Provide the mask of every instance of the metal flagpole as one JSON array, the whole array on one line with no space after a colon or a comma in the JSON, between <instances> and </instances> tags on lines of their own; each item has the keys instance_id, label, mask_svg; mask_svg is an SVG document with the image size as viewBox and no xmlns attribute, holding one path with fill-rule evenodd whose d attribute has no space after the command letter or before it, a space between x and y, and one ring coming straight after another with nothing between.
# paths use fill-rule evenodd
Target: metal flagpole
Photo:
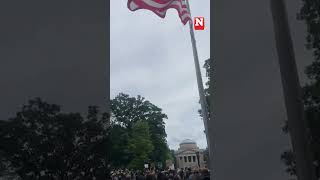
<instances>
[{"instance_id":1,"label":"metal flagpole","mask_svg":"<svg viewBox=\"0 0 320 180\"><path fill-rule=\"evenodd\" d=\"M289 27L287 14L284 2L283 0L271 0L271 7L274 25L274 29L279 62L284 95L287 113L289 131L291 138L293 149L295 155L297 176L299 180L316 180L315 176L312 163L312 153L307 135L306 122L304 119L304 112L302 98L301 88L298 75L295 61L295 57Z\"/></svg>"},{"instance_id":2,"label":"metal flagpole","mask_svg":"<svg viewBox=\"0 0 320 180\"><path fill-rule=\"evenodd\" d=\"M209 152L210 155L210 143L208 131L208 115L207 104L204 91L203 83L201 75L200 67L199 63L198 54L196 46L196 42L194 34L193 25L193 23L189 21L190 32L192 45L193 50L194 60L196 72L198 88L200 98L201 110L204 123L205 132L206 136L207 144ZM191 13L189 4L188 0L186 0L186 3L191 17Z\"/></svg>"}]
</instances>

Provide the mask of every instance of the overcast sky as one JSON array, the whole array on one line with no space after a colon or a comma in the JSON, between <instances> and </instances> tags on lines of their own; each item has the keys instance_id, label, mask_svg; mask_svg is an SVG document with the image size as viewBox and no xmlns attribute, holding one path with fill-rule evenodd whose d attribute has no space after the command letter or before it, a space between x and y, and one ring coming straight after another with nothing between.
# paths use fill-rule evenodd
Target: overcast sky
<instances>
[{"instance_id":1,"label":"overcast sky","mask_svg":"<svg viewBox=\"0 0 320 180\"><path fill-rule=\"evenodd\" d=\"M133 12L129 11L127 7L127 0L111 0L111 32L110 51L111 55L110 64L111 74L110 76L111 98L115 97L119 92L124 92L132 96L141 95L162 109L164 113L168 115L168 120L166 120L166 126L167 138L170 148L176 149L182 140L188 138L197 142L199 147L205 148L206 146L203 123L197 112L200 107L198 103L199 98L189 30L189 26L181 24L177 11L173 9L168 10L167 15L165 19L160 18L150 11L146 10L140 10ZM204 61L210 57L210 22L208 21L210 12L209 0L190 1L192 16L205 16L206 30L195 32L200 63L203 66ZM204 68L201 75L205 78Z\"/></svg>"},{"instance_id":2,"label":"overcast sky","mask_svg":"<svg viewBox=\"0 0 320 180\"><path fill-rule=\"evenodd\" d=\"M270 11L268 1L262 0L224 0L222 1L213 1L213 41L215 68L215 90L214 109L217 117L210 124L214 133L213 140L215 147L213 156L217 179L243 179L278 180L288 179L280 159L281 152L290 147L289 138L280 131L286 117ZM15 115L23 103L33 97L43 97L47 102L61 104L64 111L85 112L88 105L99 105L103 108L108 97L108 80L106 66L108 58L107 51L107 34L105 1L89 1L69 0L60 4L56 1L21 1L18 7L15 1L0 1L0 21L2 25L0 29L0 111L0 119L6 119ZM176 149L179 143L186 138L194 139L202 149L206 146L202 122L197 112L199 108L197 86L188 26L182 25L175 10L169 10L166 19L162 19L148 11L141 10L134 12L128 10L126 4L127 0L111 0L111 96L113 97L120 92L128 93L132 96L141 95L163 109L169 118L165 123L170 147ZM311 53L305 49L305 24L296 20L296 14L301 6L301 0L286 0L291 30L301 83L305 81L304 69L312 60ZM209 0L190 0L193 16L205 16L207 30L195 32L201 64L209 57Z\"/></svg>"}]
</instances>

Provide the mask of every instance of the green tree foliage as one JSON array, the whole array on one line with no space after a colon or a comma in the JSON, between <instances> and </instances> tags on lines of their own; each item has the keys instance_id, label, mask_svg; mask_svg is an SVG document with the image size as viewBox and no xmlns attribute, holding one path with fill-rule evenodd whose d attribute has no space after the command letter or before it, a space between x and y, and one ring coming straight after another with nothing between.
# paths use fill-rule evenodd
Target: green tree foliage
<instances>
[{"instance_id":1,"label":"green tree foliage","mask_svg":"<svg viewBox=\"0 0 320 180\"><path fill-rule=\"evenodd\" d=\"M149 126L147 122L145 121L138 121L133 124L131 135L129 139L129 149L131 153L132 151L133 157L128 167L135 169L143 169L143 165L150 159L148 159L151 153L154 148L152 144L151 137L149 130Z\"/></svg>"},{"instance_id":2,"label":"green tree foliage","mask_svg":"<svg viewBox=\"0 0 320 180\"><path fill-rule=\"evenodd\" d=\"M128 165L130 161L132 158L132 156L128 149L128 145L129 133L126 128L122 127L121 126L117 124L113 124L109 134L109 149L108 151L110 166L114 167L123 168Z\"/></svg>"},{"instance_id":3,"label":"green tree foliage","mask_svg":"<svg viewBox=\"0 0 320 180\"><path fill-rule=\"evenodd\" d=\"M206 162L208 168L210 164L209 152L208 148L206 148L203 153L204 157L203 157L205 162Z\"/></svg>"},{"instance_id":4,"label":"green tree foliage","mask_svg":"<svg viewBox=\"0 0 320 180\"><path fill-rule=\"evenodd\" d=\"M319 166L320 162L320 0L303 0L303 6L300 10L298 17L299 20L303 20L306 24L307 28L306 47L313 52L314 60L311 65L307 66L305 72L308 78L309 78L309 82L303 87L303 95L305 115L308 126L308 128L310 131L309 137L311 141L315 164L318 164L317 169L317 173L318 179L320 176L320 170ZM294 155L291 150L286 150L281 156L282 161L284 162L287 167L286 171L292 175L296 175L296 169ZM283 129L286 134L288 132L287 123Z\"/></svg>"},{"instance_id":5,"label":"green tree foliage","mask_svg":"<svg viewBox=\"0 0 320 180\"><path fill-rule=\"evenodd\" d=\"M166 141L166 134L163 120L167 117L162 110L140 96L133 98L121 93L112 102L112 117L106 113L100 113L98 107L94 106L89 106L86 118L79 113L63 113L58 105L46 103L39 98L33 99L23 106L21 111L17 112L15 117L4 121L0 121L0 177L6 176L6 178L19 176L23 179L105 179L113 167L140 167L144 161L159 162L163 164L168 157L169 151Z\"/></svg>"},{"instance_id":6,"label":"green tree foliage","mask_svg":"<svg viewBox=\"0 0 320 180\"><path fill-rule=\"evenodd\" d=\"M106 177L106 156L107 146L106 141L108 114L100 114L96 106L89 107L88 117L84 118L78 113L62 113L58 105L46 103L39 98L36 99L30 100L28 104L23 106L22 110L16 114L16 117L0 123L0 149L6 159L10 164L11 168L23 179L90 179L95 178L100 179Z\"/></svg>"},{"instance_id":7,"label":"green tree foliage","mask_svg":"<svg viewBox=\"0 0 320 180\"><path fill-rule=\"evenodd\" d=\"M212 64L211 60L212 61L211 59L207 59L205 62L203 67L205 68L206 72L206 76L208 79L208 80L205 84L205 85L206 86L204 90L207 106L208 114L207 116L209 121L210 119L210 106L211 108L210 98L211 94L210 93L210 85L209 87L211 78L210 76L210 72L214 70L213 69L211 66ZM201 117L202 117L202 113L201 109L198 111ZM207 159L207 163L209 163L209 155L208 153Z\"/></svg>"},{"instance_id":8,"label":"green tree foliage","mask_svg":"<svg viewBox=\"0 0 320 180\"><path fill-rule=\"evenodd\" d=\"M177 167L177 159L175 157L175 151L174 150L170 150L170 159L171 159L173 164L174 164L175 167Z\"/></svg>"},{"instance_id":9,"label":"green tree foliage","mask_svg":"<svg viewBox=\"0 0 320 180\"><path fill-rule=\"evenodd\" d=\"M207 59L205 62L203 67L205 68L206 72L206 76L208 79L208 80L205 84L205 86L204 91L207 105L208 113L208 117L210 120L210 111L209 113L210 107L210 93L209 86L211 78L210 77L210 71L214 70L213 69L212 67L211 69L211 59ZM201 110L200 108L199 113L202 118Z\"/></svg>"},{"instance_id":10,"label":"green tree foliage","mask_svg":"<svg viewBox=\"0 0 320 180\"><path fill-rule=\"evenodd\" d=\"M301 20L305 21L307 28L307 36L306 38L307 42L306 47L311 50L313 51L316 62L314 63L319 63L320 57L320 6L320 2L317 0L302 0L303 2L303 6L300 10L299 14L298 15L298 19ZM314 65L313 67L318 68L318 73L319 71L319 67L318 65Z\"/></svg>"},{"instance_id":11,"label":"green tree foliage","mask_svg":"<svg viewBox=\"0 0 320 180\"><path fill-rule=\"evenodd\" d=\"M156 147L150 154L148 158L153 162L156 163L160 162L164 165L169 150L166 139L165 125L164 121L167 117L160 108L151 103L151 102L140 96L134 97L130 97L128 94L121 93L112 100L111 101L112 121L111 123L113 128L116 127L119 129L115 130L111 130L112 134L115 134L110 136L116 137L115 133L121 135L121 143L113 143L118 144L115 149L110 151L114 153L118 153L118 155L114 155L114 157L120 156L122 153L121 163L117 164L114 160L112 164L117 168L120 164L125 165L133 158L134 154L128 150L128 138L130 134L133 130L133 125L140 120L146 122L148 125L153 147Z\"/></svg>"}]
</instances>

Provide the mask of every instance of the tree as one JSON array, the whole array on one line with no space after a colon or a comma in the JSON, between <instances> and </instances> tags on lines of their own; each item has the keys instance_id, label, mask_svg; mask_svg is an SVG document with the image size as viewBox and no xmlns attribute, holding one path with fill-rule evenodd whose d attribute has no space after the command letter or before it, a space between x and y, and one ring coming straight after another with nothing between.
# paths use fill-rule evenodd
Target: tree
<instances>
[{"instance_id":1,"label":"tree","mask_svg":"<svg viewBox=\"0 0 320 180\"><path fill-rule=\"evenodd\" d=\"M111 129L109 135L109 150L108 150L110 166L114 168L123 168L127 166L130 162L132 158L132 153L131 155L128 149L129 131L125 128L117 124L112 124Z\"/></svg>"},{"instance_id":2,"label":"tree","mask_svg":"<svg viewBox=\"0 0 320 180\"><path fill-rule=\"evenodd\" d=\"M153 144L152 146L151 136L149 131L149 127L147 122L143 121L138 121L133 124L131 135L129 139L129 151L133 154L133 158L130 163L128 167L135 169L143 169L143 166L149 159L150 154L154 148Z\"/></svg>"},{"instance_id":3,"label":"tree","mask_svg":"<svg viewBox=\"0 0 320 180\"><path fill-rule=\"evenodd\" d=\"M15 117L0 123L0 151L4 153L4 156L16 173L23 179L82 179L105 178L107 166L106 157L107 146L106 141L108 115L106 113L100 114L96 106L89 107L88 115L85 119L78 113L64 113L60 112L60 106L47 103L39 98L36 98L29 101L27 105L24 105L21 111L17 113Z\"/></svg>"},{"instance_id":4,"label":"tree","mask_svg":"<svg viewBox=\"0 0 320 180\"><path fill-rule=\"evenodd\" d=\"M160 162L164 165L169 150L166 139L165 125L164 121L167 117L167 115L163 113L161 109L153 104L151 102L140 96L134 97L130 97L128 94L121 93L111 100L111 105L112 117L114 126L117 126L127 132L132 132L132 128L135 123L140 120L148 123L148 124L153 146L156 147L152 152L149 157L151 161L156 163ZM124 144L126 143L125 137L123 140ZM124 151L123 154L127 154ZM130 159L129 155L127 155Z\"/></svg>"},{"instance_id":5,"label":"tree","mask_svg":"<svg viewBox=\"0 0 320 180\"><path fill-rule=\"evenodd\" d=\"M211 78L210 77L210 71L213 71L213 68L211 68L211 59L207 59L205 62L203 67L205 68L206 72L206 76L208 79L209 80L205 83L204 94L205 92L205 97L207 105L208 114L207 116L209 121L210 119L210 91L209 87ZM202 113L201 109L198 111L201 117L202 117Z\"/></svg>"},{"instance_id":6,"label":"tree","mask_svg":"<svg viewBox=\"0 0 320 180\"><path fill-rule=\"evenodd\" d=\"M211 78L210 76L210 72L214 70L213 69L211 66L212 62L211 64L211 59L207 59L205 62L203 67L205 68L206 72L206 76L208 79L208 80L205 84L205 85L206 86L204 90L207 106L208 114L207 116L209 121L210 119L210 85L209 87ZM201 108L200 110L198 110L199 113L201 117L203 117L202 114ZM209 159L209 153L208 155L208 161Z\"/></svg>"},{"instance_id":7,"label":"tree","mask_svg":"<svg viewBox=\"0 0 320 180\"><path fill-rule=\"evenodd\" d=\"M306 74L310 81L303 87L303 96L305 116L305 120L307 121L309 133L309 137L312 145L312 149L314 157L314 161L317 166L317 177L320 177L320 136L320 0L303 0L303 6L298 14L297 19L305 21L307 28L306 47L313 52L314 60L311 65L307 66L305 70ZM288 150L281 154L282 161L284 162L287 167L286 171L292 175L296 175L295 159L292 150ZM284 132L288 134L287 127L287 122L283 130Z\"/></svg>"},{"instance_id":8,"label":"tree","mask_svg":"<svg viewBox=\"0 0 320 180\"><path fill-rule=\"evenodd\" d=\"M175 151L174 150L170 150L170 158L172 161L175 167L177 167L177 160L175 156Z\"/></svg>"},{"instance_id":9,"label":"tree","mask_svg":"<svg viewBox=\"0 0 320 180\"><path fill-rule=\"evenodd\" d=\"M315 72L319 72L320 48L320 2L317 0L301 0L303 1L303 5L298 14L297 19L305 21L307 28L307 33L306 40L307 42L306 47L313 52L315 60L314 64L309 67L316 68L314 69L315 74L318 74L318 79L320 74Z\"/></svg>"},{"instance_id":10,"label":"tree","mask_svg":"<svg viewBox=\"0 0 320 180\"><path fill-rule=\"evenodd\" d=\"M209 151L207 147L203 152L203 156L204 160L206 163L206 164L208 168L210 164Z\"/></svg>"}]
</instances>

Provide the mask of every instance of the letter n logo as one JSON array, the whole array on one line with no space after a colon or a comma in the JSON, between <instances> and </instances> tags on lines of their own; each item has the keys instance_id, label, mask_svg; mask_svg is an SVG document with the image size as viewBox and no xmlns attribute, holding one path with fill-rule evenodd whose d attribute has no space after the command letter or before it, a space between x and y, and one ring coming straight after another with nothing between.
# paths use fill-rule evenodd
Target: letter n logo
<instances>
[{"instance_id":1,"label":"letter n logo","mask_svg":"<svg viewBox=\"0 0 320 180\"><path fill-rule=\"evenodd\" d=\"M205 24L204 17L195 17L194 20L194 29L197 30L204 30Z\"/></svg>"}]
</instances>

